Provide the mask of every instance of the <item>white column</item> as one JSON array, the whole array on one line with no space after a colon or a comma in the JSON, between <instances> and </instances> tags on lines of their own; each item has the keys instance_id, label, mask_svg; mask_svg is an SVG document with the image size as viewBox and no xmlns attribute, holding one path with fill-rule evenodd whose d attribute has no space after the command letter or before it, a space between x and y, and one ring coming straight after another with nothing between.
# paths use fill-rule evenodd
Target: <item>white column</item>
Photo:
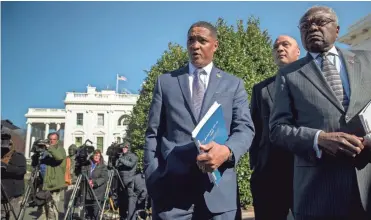
<instances>
[{"instance_id":1,"label":"white column","mask_svg":"<svg viewBox=\"0 0 371 220\"><path fill-rule=\"evenodd\" d=\"M45 130L44 139L47 139L48 138L49 130L49 123L45 123Z\"/></svg>"},{"instance_id":2,"label":"white column","mask_svg":"<svg viewBox=\"0 0 371 220\"><path fill-rule=\"evenodd\" d=\"M27 158L25 159L29 159L30 145L30 141L31 133L32 125L31 123L27 123L27 127L26 142L25 151L24 156Z\"/></svg>"},{"instance_id":3,"label":"white column","mask_svg":"<svg viewBox=\"0 0 371 220\"><path fill-rule=\"evenodd\" d=\"M61 124L59 123L57 123L56 131L58 132L60 130Z\"/></svg>"}]
</instances>

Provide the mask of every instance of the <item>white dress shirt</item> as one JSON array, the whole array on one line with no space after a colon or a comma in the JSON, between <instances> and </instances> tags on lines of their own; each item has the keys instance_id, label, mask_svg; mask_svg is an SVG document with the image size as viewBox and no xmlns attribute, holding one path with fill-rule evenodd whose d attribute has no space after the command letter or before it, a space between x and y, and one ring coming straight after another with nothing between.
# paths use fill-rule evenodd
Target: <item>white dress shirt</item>
<instances>
[{"instance_id":1,"label":"white dress shirt","mask_svg":"<svg viewBox=\"0 0 371 220\"><path fill-rule=\"evenodd\" d=\"M208 86L209 80L213 65L213 61L206 66L202 68L205 72L207 74L201 74L200 77L201 82L203 83L205 87L205 92ZM189 64L189 84L191 96L192 97L193 84L194 74L195 70L197 69L190 61Z\"/></svg>"}]
</instances>

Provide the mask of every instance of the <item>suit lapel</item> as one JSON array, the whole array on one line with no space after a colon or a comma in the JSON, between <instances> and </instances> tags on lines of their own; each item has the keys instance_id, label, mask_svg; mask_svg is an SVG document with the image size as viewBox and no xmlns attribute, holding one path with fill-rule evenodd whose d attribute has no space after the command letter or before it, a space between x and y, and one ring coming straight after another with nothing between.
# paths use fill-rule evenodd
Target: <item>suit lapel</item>
<instances>
[{"instance_id":1,"label":"suit lapel","mask_svg":"<svg viewBox=\"0 0 371 220\"><path fill-rule=\"evenodd\" d=\"M274 86L275 88L275 81L272 82L274 83L270 83L267 87L268 94L272 102L273 102L274 98L275 90Z\"/></svg>"},{"instance_id":2,"label":"suit lapel","mask_svg":"<svg viewBox=\"0 0 371 220\"><path fill-rule=\"evenodd\" d=\"M350 95L349 99L348 113L351 109L351 111L356 113L360 111L362 109L354 109L357 98L358 97L362 96L362 91L359 89L357 89L362 83L360 75L361 71L361 66L359 61L355 55L355 54L349 51L343 50L342 50L338 48L337 49L343 60L342 60L345 65L345 68L348 75L348 77L350 88Z\"/></svg>"},{"instance_id":3,"label":"suit lapel","mask_svg":"<svg viewBox=\"0 0 371 220\"><path fill-rule=\"evenodd\" d=\"M333 104L340 110L344 112L344 109L340 102L336 97L334 93L326 81L321 71L312 56L308 53L306 57L306 62L302 62L302 67L299 72L301 72L318 90Z\"/></svg>"},{"instance_id":4,"label":"suit lapel","mask_svg":"<svg viewBox=\"0 0 371 220\"><path fill-rule=\"evenodd\" d=\"M177 77L183 95L186 102L188 106L191 111L191 115L192 115L194 121L197 121L195 117L195 115L191 98L191 96L189 84L189 67L187 64L187 66L180 70L180 71Z\"/></svg>"},{"instance_id":5,"label":"suit lapel","mask_svg":"<svg viewBox=\"0 0 371 220\"><path fill-rule=\"evenodd\" d=\"M222 71L217 68L213 66L212 70L210 74L208 86L204 97L203 104L201 110L200 119L204 116L209 109L213 103L213 96L215 93L217 89L222 78Z\"/></svg>"}]
</instances>

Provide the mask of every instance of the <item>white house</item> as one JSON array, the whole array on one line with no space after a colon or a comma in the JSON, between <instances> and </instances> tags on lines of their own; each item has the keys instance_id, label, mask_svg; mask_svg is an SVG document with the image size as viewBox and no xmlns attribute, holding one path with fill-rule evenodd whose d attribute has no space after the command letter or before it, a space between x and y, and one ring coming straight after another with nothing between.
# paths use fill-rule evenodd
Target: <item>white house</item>
<instances>
[{"instance_id":1,"label":"white house","mask_svg":"<svg viewBox=\"0 0 371 220\"><path fill-rule=\"evenodd\" d=\"M103 90L98 92L95 87L87 86L87 93L67 92L64 103L66 109L50 109L30 108L25 116L27 119L27 131L25 152L26 158L30 158L30 148L35 140L41 138L47 138L47 134L53 131L57 131L61 134L61 138L64 143L64 147L66 151L71 144L75 144L79 146L87 140L92 141L94 146L103 151L104 155L107 148L114 142L122 142L122 138L125 137L127 124L126 116L129 115L139 96L135 94L119 94L112 90Z\"/></svg>"},{"instance_id":2,"label":"white house","mask_svg":"<svg viewBox=\"0 0 371 220\"><path fill-rule=\"evenodd\" d=\"M352 49L371 50L371 14L369 14L369 15L361 19L357 22L349 27L348 29L348 33L338 39L338 43L339 42L349 45Z\"/></svg>"}]
</instances>

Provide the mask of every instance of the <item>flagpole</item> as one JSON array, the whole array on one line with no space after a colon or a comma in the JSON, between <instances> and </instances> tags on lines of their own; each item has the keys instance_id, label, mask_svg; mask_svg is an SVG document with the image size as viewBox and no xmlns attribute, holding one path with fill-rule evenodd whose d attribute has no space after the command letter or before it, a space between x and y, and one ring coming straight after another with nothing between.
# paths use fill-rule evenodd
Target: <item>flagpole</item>
<instances>
[{"instance_id":1,"label":"flagpole","mask_svg":"<svg viewBox=\"0 0 371 220\"><path fill-rule=\"evenodd\" d=\"M117 73L116 80L116 93L118 93L118 75Z\"/></svg>"}]
</instances>

